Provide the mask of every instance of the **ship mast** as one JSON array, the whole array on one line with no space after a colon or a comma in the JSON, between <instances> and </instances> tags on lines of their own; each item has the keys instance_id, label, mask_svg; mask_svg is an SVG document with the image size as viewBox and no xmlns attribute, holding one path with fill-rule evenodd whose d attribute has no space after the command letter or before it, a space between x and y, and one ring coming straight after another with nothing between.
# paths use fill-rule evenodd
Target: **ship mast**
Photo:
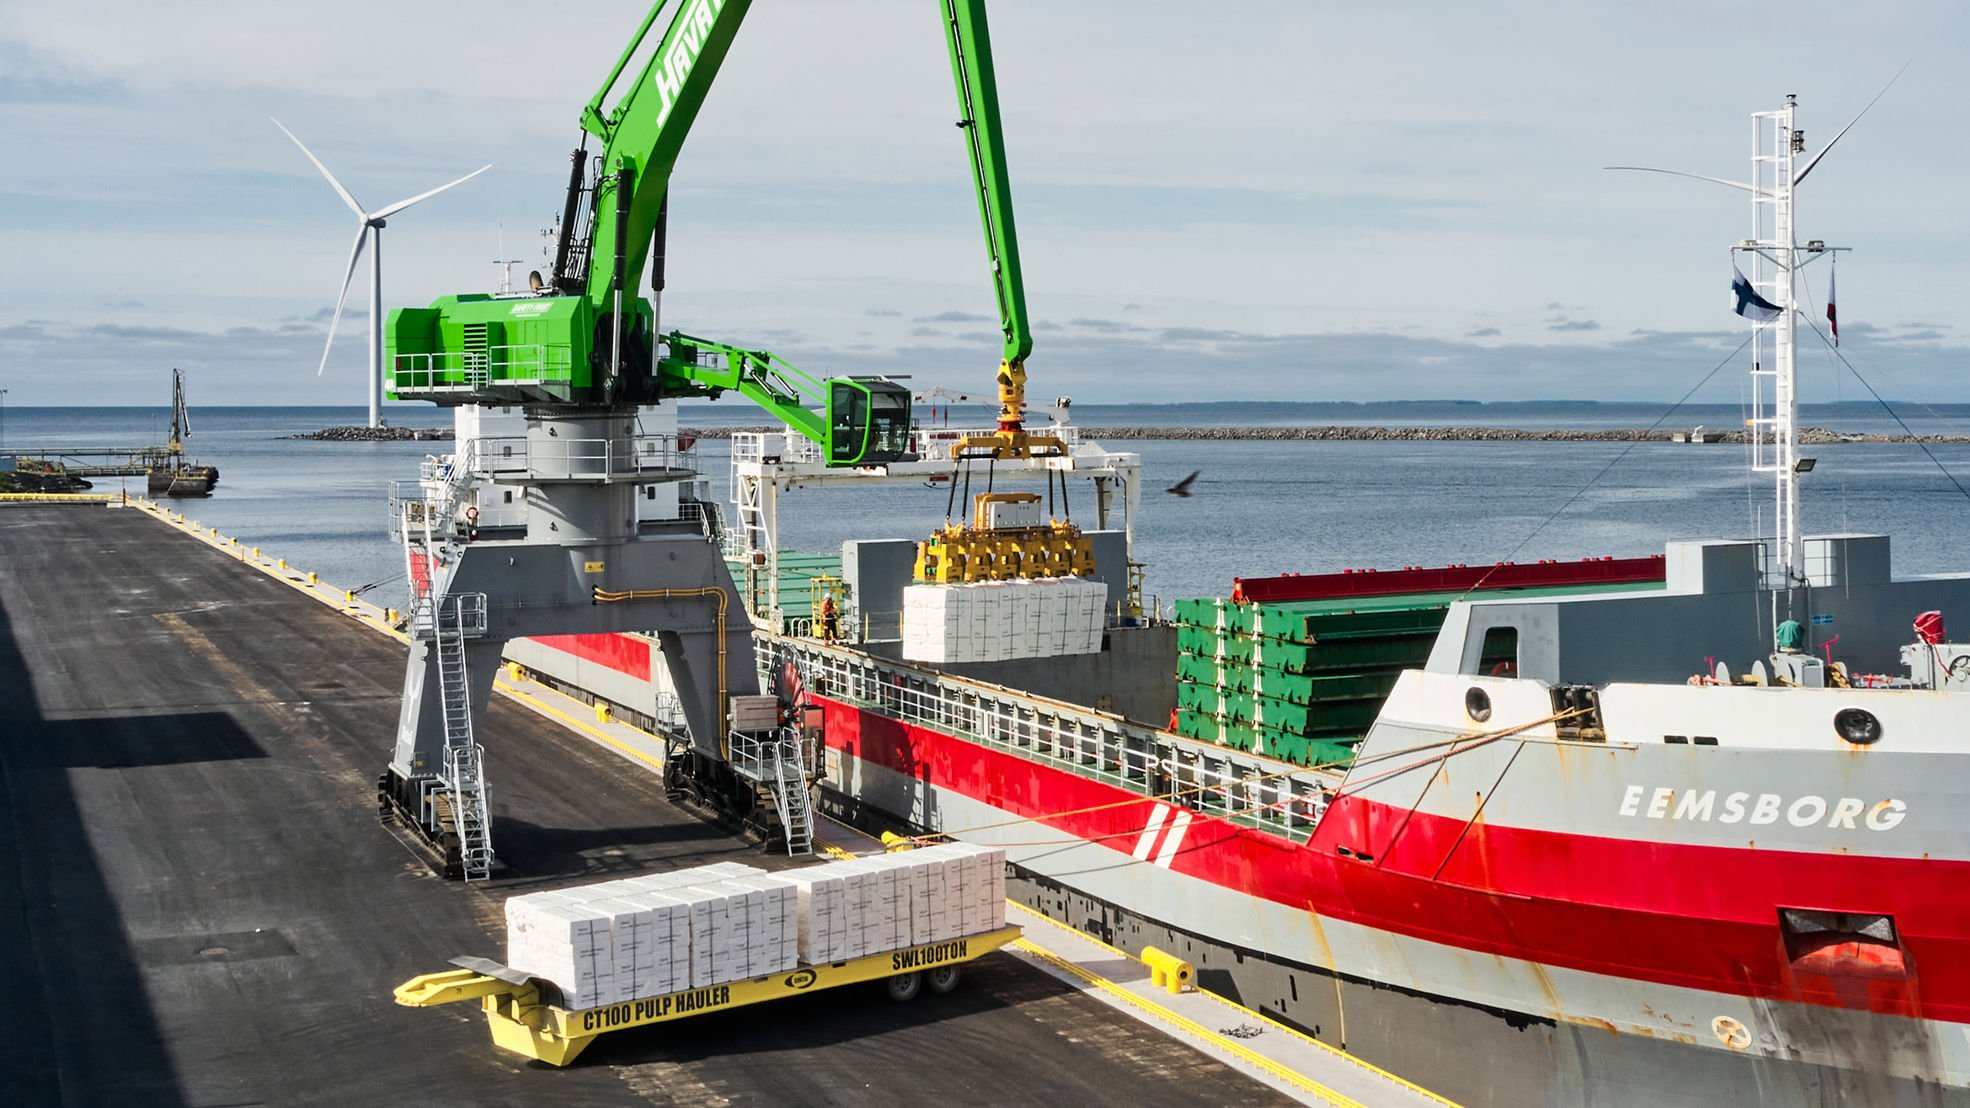
<instances>
[{"instance_id":1,"label":"ship mast","mask_svg":"<svg viewBox=\"0 0 1970 1108\"><path fill-rule=\"evenodd\" d=\"M1797 185L1826 151L1797 166L1805 147L1804 132L1795 126L1796 96L1788 94L1781 109L1752 114L1751 236L1732 247L1734 261L1743 260L1753 291L1779 311L1765 321L1752 314L1752 415L1749 421L1753 472L1772 477L1774 498L1773 547L1767 558L1766 587L1785 596L1785 618L1790 618L1794 591L1806 587L1799 501L1800 474L1811 465L1799 456L1796 341L1799 310L1796 271L1819 255L1835 251L1817 239L1800 246L1795 236L1795 198Z\"/></svg>"},{"instance_id":2,"label":"ship mast","mask_svg":"<svg viewBox=\"0 0 1970 1108\"><path fill-rule=\"evenodd\" d=\"M1796 369L1796 245L1794 241L1794 158L1803 148L1803 133L1794 126L1797 97L1788 94L1780 110L1752 114L1752 235L1733 248L1733 256L1746 255L1752 288L1781 311L1770 322L1753 321L1752 416L1750 422L1753 471L1774 478L1774 547L1767 559L1767 587L1788 591L1802 583L1802 540L1798 504L1798 467Z\"/></svg>"}]
</instances>

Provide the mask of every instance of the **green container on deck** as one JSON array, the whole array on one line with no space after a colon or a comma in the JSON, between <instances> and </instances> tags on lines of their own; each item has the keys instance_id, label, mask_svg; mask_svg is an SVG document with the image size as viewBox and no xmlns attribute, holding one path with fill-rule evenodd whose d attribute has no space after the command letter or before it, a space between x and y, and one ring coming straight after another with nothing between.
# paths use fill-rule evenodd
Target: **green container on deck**
<instances>
[{"instance_id":1,"label":"green container on deck","mask_svg":"<svg viewBox=\"0 0 1970 1108\"><path fill-rule=\"evenodd\" d=\"M1414 605L1386 608L1364 606L1336 612L1332 602L1304 602L1296 604L1252 605L1253 613L1248 625L1255 636L1295 642L1316 643L1423 633L1434 635L1444 621L1448 603Z\"/></svg>"},{"instance_id":2,"label":"green container on deck","mask_svg":"<svg viewBox=\"0 0 1970 1108\"><path fill-rule=\"evenodd\" d=\"M1251 667L1240 672L1249 677L1248 691L1297 704L1311 704L1367 698L1384 699L1392 689L1402 670L1395 668L1379 668L1371 670L1321 676L1291 673L1264 667Z\"/></svg>"},{"instance_id":3,"label":"green container on deck","mask_svg":"<svg viewBox=\"0 0 1970 1108\"><path fill-rule=\"evenodd\" d=\"M1220 628L1247 633L1251 632L1253 613L1250 605L1233 603L1225 598L1200 598L1175 601L1175 616L1178 624L1215 629Z\"/></svg>"},{"instance_id":4,"label":"green container on deck","mask_svg":"<svg viewBox=\"0 0 1970 1108\"><path fill-rule=\"evenodd\" d=\"M1176 675L1178 679L1198 682L1233 691L1248 692L1252 691L1256 671L1251 666L1233 659L1221 661L1213 657L1182 653L1177 658Z\"/></svg>"},{"instance_id":5,"label":"green container on deck","mask_svg":"<svg viewBox=\"0 0 1970 1108\"><path fill-rule=\"evenodd\" d=\"M1229 633L1221 635L1211 628L1178 626L1178 646L1180 651L1207 657L1215 657L1219 655L1242 662L1249 661L1252 655L1254 642L1249 636Z\"/></svg>"}]
</instances>

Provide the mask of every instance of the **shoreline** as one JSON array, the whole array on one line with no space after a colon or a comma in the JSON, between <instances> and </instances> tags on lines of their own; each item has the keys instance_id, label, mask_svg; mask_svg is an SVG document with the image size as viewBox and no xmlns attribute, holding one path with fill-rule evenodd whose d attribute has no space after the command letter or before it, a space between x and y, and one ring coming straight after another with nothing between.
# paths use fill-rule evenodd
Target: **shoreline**
<instances>
[{"instance_id":1,"label":"shoreline","mask_svg":"<svg viewBox=\"0 0 1970 1108\"><path fill-rule=\"evenodd\" d=\"M1177 441L1377 441L1400 442L1670 442L1691 432L1678 429L1535 429L1453 426L1403 427L1342 425L1316 426L1240 427L1154 426L1076 427L1081 439L1097 441L1162 440ZM1800 428L1798 440L1801 445L1910 443L1970 443L1970 435L1849 434L1818 427ZM757 426L683 429L702 439L729 439L734 433L779 431L778 427ZM1743 444L1745 432L1706 431L1704 445Z\"/></svg>"},{"instance_id":2,"label":"shoreline","mask_svg":"<svg viewBox=\"0 0 1970 1108\"><path fill-rule=\"evenodd\" d=\"M1533 429L1469 426L1411 426L1322 425L1318 426L1125 426L1076 428L1082 439L1094 441L1218 441L1513 442L1675 442L1690 435L1690 431L1663 429ZM336 427L286 437L300 440L358 442L395 441L451 441L450 429ZM1799 429L1800 445L1947 443L1970 443L1970 435L1848 434L1817 426ZM702 439L730 439L735 433L781 431L778 426L682 427L680 433ZM1703 445L1743 444L1746 438L1742 430L1704 432Z\"/></svg>"}]
</instances>

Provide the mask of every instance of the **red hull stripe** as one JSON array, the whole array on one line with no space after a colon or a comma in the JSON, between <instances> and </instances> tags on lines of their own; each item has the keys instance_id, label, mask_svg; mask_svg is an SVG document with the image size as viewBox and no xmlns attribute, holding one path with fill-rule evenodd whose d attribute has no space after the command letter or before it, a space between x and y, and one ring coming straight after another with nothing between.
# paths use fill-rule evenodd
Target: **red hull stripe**
<instances>
[{"instance_id":1,"label":"red hull stripe","mask_svg":"<svg viewBox=\"0 0 1970 1108\"><path fill-rule=\"evenodd\" d=\"M574 656L584 661L601 665L642 681L649 681L651 674L651 644L646 640L616 633L534 636L532 641Z\"/></svg>"},{"instance_id":2,"label":"red hull stripe","mask_svg":"<svg viewBox=\"0 0 1970 1108\"><path fill-rule=\"evenodd\" d=\"M1970 1016L1970 863L1679 845L1464 822L1344 797L1307 846L1197 813L1167 864L1178 872L1293 909L1486 955L1724 994L1864 1009L1959 1022ZM1161 804L1065 771L836 702L826 701L826 743L833 748L1036 822L1007 843L1097 842L1130 858ZM1832 981L1811 962L1790 963L1777 917L1779 906L1893 915L1909 975L1898 980ZM1403 822L1408 819L1388 857L1364 861L1339 855L1335 847L1369 841L1369 827ZM1319 964L1320 953L1308 950L1300 960Z\"/></svg>"}]
</instances>

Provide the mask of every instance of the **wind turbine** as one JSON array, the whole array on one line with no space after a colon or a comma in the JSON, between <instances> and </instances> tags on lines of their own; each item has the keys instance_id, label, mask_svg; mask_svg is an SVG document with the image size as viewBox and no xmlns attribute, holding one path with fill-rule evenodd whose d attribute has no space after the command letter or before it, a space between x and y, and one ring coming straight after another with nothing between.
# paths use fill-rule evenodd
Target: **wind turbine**
<instances>
[{"instance_id":1,"label":"wind turbine","mask_svg":"<svg viewBox=\"0 0 1970 1108\"><path fill-rule=\"evenodd\" d=\"M380 290L380 240L387 218L490 169L490 164L446 184L368 213L315 155L286 127L274 118L274 124L295 143L327 180L341 199L358 217L359 227L327 337L318 376L323 372L353 276L367 241L373 238L371 258L368 427L380 427L381 369L383 342L383 321Z\"/></svg>"}]
</instances>

